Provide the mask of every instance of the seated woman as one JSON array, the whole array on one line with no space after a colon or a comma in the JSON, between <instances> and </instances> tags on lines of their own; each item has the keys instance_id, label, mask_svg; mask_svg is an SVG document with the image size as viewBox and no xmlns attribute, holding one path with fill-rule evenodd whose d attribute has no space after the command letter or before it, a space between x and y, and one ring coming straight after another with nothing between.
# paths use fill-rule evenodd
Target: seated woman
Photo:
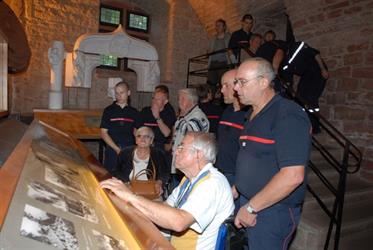
<instances>
[{"instance_id":1,"label":"seated woman","mask_svg":"<svg viewBox=\"0 0 373 250\"><path fill-rule=\"evenodd\" d=\"M128 182L139 172L144 169L149 169L153 172L153 163L156 173L157 184L156 188L159 196L163 193L163 185L169 181L170 169L165 155L162 150L151 146L154 138L154 134L151 128L143 126L136 130L135 137L136 145L127 147L122 150L118 156L116 168L113 172L114 176L120 179L124 182ZM139 176L138 180L146 180L151 176L143 175Z\"/></svg>"}]
</instances>

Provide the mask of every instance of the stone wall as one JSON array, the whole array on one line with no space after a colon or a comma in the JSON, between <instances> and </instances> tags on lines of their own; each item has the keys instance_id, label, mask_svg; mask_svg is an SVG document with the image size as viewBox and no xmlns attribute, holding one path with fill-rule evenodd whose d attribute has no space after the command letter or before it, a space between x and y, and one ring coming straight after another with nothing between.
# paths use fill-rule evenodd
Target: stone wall
<instances>
[{"instance_id":1,"label":"stone wall","mask_svg":"<svg viewBox=\"0 0 373 250\"><path fill-rule=\"evenodd\" d=\"M33 108L48 108L49 70L47 55L48 49L54 40L64 41L66 51L71 52L76 39L83 33L92 32L97 32L99 26L98 22L100 1L69 0L65 1L25 0L21 1L7 0L7 4L13 9L23 24L27 35L32 52L31 62L27 72L10 76L9 82L12 93L11 98L11 113L31 113ZM188 58L205 52L207 48L207 34L187 0L174 0L170 1L156 0L150 5L148 1L137 0L125 1L108 0L104 3L110 2L125 5L132 9L141 10L149 14L151 19L151 29L148 40L157 48L160 60L161 82L168 85L171 91L172 103L176 104L177 97L174 93L179 89L186 86L187 70L187 64ZM106 96L107 77L121 77L130 83L132 91L132 103L135 107L140 108L150 104L150 93L136 93L136 75L132 72L96 69L93 76L91 89L69 88L64 88L64 107L71 108L99 108L105 106L112 101Z\"/></svg>"},{"instance_id":2,"label":"stone wall","mask_svg":"<svg viewBox=\"0 0 373 250\"><path fill-rule=\"evenodd\" d=\"M294 32L298 40L304 40L321 51L322 55L325 59L330 70L330 78L323 96L322 114L331 122L337 126L348 138L362 150L364 157L362 176L373 180L373 63L373 2L368 0L364 1L328 0L307 1L285 0L287 11L293 24Z\"/></svg>"},{"instance_id":3,"label":"stone wall","mask_svg":"<svg viewBox=\"0 0 373 250\"><path fill-rule=\"evenodd\" d=\"M59 40L64 42L66 51L72 51L73 45L78 36L83 33L97 31L98 23L99 1L93 1L75 0L57 1L26 0L22 1L6 1L15 12L20 14L20 19L24 26L28 39L32 55L29 67L26 72L14 75L10 75L9 82L12 90L11 97L11 113L31 113L33 108L48 108L48 94L50 78L50 70L47 55L48 50L54 40Z\"/></svg>"}]
</instances>

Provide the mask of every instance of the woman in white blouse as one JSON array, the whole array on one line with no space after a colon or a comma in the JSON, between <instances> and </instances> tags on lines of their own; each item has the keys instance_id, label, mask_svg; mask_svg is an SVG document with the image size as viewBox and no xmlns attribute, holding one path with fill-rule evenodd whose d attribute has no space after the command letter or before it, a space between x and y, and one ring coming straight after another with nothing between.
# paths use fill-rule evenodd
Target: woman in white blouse
<instances>
[{"instance_id":1,"label":"woman in white blouse","mask_svg":"<svg viewBox=\"0 0 373 250\"><path fill-rule=\"evenodd\" d=\"M156 172L157 185L157 189L159 196L163 193L163 185L168 182L170 171L170 167L164 152L161 150L152 146L154 134L151 128L143 126L136 130L135 136L136 144L137 145L124 148L118 156L117 165L112 174L124 182L130 181L138 173L144 169L149 169L153 171L153 165ZM150 176L143 174L138 177L139 180L147 180Z\"/></svg>"}]
</instances>

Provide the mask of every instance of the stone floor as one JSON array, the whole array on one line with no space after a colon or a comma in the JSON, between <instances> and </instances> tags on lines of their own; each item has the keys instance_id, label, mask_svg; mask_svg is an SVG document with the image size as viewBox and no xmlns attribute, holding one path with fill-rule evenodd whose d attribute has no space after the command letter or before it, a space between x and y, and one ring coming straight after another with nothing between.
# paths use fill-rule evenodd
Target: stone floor
<instances>
[{"instance_id":1,"label":"stone floor","mask_svg":"<svg viewBox=\"0 0 373 250\"><path fill-rule=\"evenodd\" d=\"M4 119L0 120L0 167L1 167L13 150L18 143L21 139L27 129L28 125L24 123L17 120L11 119Z\"/></svg>"}]
</instances>

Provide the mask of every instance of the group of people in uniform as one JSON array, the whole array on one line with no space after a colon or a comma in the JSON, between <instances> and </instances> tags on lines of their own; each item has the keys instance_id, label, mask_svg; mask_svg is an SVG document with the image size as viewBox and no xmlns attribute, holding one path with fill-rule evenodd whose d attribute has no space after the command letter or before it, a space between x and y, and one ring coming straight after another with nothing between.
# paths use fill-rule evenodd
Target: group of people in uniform
<instances>
[{"instance_id":1,"label":"group of people in uniform","mask_svg":"<svg viewBox=\"0 0 373 250\"><path fill-rule=\"evenodd\" d=\"M280 81L286 82L292 88L294 87L293 80L293 75L297 75L299 79L296 90L296 95L309 111L311 113L317 113L320 111L319 100L325 88L326 81L329 76L327 67L321 56L319 51L302 42L285 41L277 39L274 31L270 30L266 31L263 36L257 33L253 33L254 19L251 14L245 14L241 20L241 28L230 35L227 29L226 22L222 19L218 19L215 23L216 35L211 39L209 49L210 54L209 58L208 83L214 89L218 89L218 85L221 77L227 68L233 67L248 58L256 57L260 57L265 59L271 63L277 76L275 82L275 89L278 93L284 91ZM319 133L320 129L317 116L310 116L314 133Z\"/></svg>"},{"instance_id":2,"label":"group of people in uniform","mask_svg":"<svg viewBox=\"0 0 373 250\"><path fill-rule=\"evenodd\" d=\"M318 64L318 52L303 43L297 43L289 47L289 58L284 54L280 64L265 57L254 56L246 59L236 68L224 72L219 77L220 89L225 105L225 110L211 112L211 91L189 88L178 90L178 116L168 101L169 95L167 87L162 84L155 88L151 105L139 112L127 104L130 93L128 85L122 81L115 86L116 101L104 110L101 125L102 138L107 144L104 165L115 177L101 182L101 187L110 190L124 202L130 203L159 227L171 230L170 240L175 249L215 249L219 228L228 217L233 215L235 226L246 231L248 238L247 244L250 250L262 249L287 249L299 222L306 189L306 170L310 154L312 126L305 109L294 102L283 97L276 88L275 81L280 69L299 74L301 77L314 77L315 69L324 79L328 76ZM155 164L158 169L159 195L164 194L165 183L169 183L170 193L164 196L164 201L147 199L132 192L125 183L140 169L154 167ZM257 36L251 34L253 19L251 15L245 15L242 20L242 29L236 32L228 39L226 35L215 37L223 40L211 44L211 48L224 47L245 40L253 50ZM315 109L316 93L312 100L307 92L307 108ZM232 49L224 58L238 57L239 51ZM265 35L270 42L275 41L275 33L269 32ZM220 19L217 23L217 29L225 29L225 21ZM271 49L275 59L280 43L274 43L276 49ZM259 45L253 53L259 53L263 45ZM299 63L301 56L311 61ZM302 96L302 87L298 85L298 93ZM212 59L209 65L217 65ZM262 49L265 56L268 49Z\"/></svg>"}]
</instances>

